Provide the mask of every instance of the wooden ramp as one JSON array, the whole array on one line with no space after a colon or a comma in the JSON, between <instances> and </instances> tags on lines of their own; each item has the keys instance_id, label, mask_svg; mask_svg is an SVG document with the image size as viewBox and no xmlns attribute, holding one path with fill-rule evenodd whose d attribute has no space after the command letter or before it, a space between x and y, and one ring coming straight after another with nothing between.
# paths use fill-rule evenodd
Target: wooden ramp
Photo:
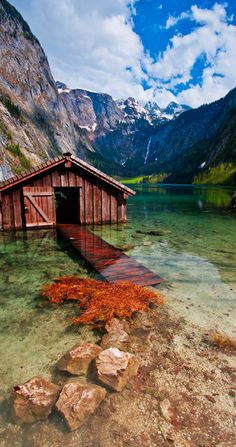
<instances>
[{"instance_id":1,"label":"wooden ramp","mask_svg":"<svg viewBox=\"0 0 236 447\"><path fill-rule=\"evenodd\" d=\"M118 249L109 244L84 227L76 224L58 224L58 230L65 238L69 239L71 243L92 266L109 282L129 281L142 286L149 286L156 285L162 282L163 279L133 259L128 256Z\"/></svg>"}]
</instances>

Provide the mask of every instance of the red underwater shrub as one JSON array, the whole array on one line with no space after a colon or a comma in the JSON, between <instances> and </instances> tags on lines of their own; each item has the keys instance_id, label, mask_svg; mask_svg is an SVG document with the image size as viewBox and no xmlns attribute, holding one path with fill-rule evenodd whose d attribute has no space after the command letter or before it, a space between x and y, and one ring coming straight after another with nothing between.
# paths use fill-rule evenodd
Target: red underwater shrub
<instances>
[{"instance_id":1,"label":"red underwater shrub","mask_svg":"<svg viewBox=\"0 0 236 447\"><path fill-rule=\"evenodd\" d=\"M82 310L82 314L73 320L73 324L92 324L96 326L103 326L111 321L113 317L122 318L130 318L134 312L141 311L147 311L150 303L154 303L158 305L163 304L163 298L156 292L144 288L129 282L108 283L87 278L79 278L75 276L65 276L55 280L55 282L44 287L41 294L52 302L59 304L68 301L75 301Z\"/></svg>"}]
</instances>

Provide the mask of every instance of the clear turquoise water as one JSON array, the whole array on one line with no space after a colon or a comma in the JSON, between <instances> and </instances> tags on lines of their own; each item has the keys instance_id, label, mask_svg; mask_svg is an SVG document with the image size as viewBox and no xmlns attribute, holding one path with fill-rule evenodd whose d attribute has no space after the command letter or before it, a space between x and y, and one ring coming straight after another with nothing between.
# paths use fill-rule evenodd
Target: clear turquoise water
<instances>
[{"instance_id":1,"label":"clear turquoise water","mask_svg":"<svg viewBox=\"0 0 236 447\"><path fill-rule=\"evenodd\" d=\"M110 227L95 227L96 233L114 245L127 248L131 246L127 253L154 271L160 274L166 281L162 287L169 304L181 315L185 317L190 321L208 327L221 329L236 334L235 322L236 318L236 213L228 209L233 190L229 188L180 186L136 186L136 197L129 199L128 214L128 224ZM147 235L149 231L158 229L164 230L164 236L155 236ZM147 234L139 234L140 229Z\"/></svg>"},{"instance_id":2,"label":"clear turquoise water","mask_svg":"<svg viewBox=\"0 0 236 447\"><path fill-rule=\"evenodd\" d=\"M235 323L236 317L236 213L230 211L228 207L233 191L229 188L215 188L152 186L136 187L136 197L128 199L128 223L123 225L99 226L92 228L96 233L109 242L118 247L124 248L128 254L165 278L163 285L159 287L166 296L168 305L188 322L212 329L217 328L236 335ZM80 340L92 340L95 336L86 329L70 328L70 322L75 313L75 309L69 306L55 307L45 306L39 297L40 287L57 277L66 274L93 275L78 254L66 243L58 243L54 233L45 231L37 232L32 231L25 233L0 233L0 384L0 446L24 445L23 438L29 436L27 430L16 435L16 427L12 425L9 413L9 402L4 400L9 397L12 386L25 381L34 375L39 374L49 378L55 373L54 366L59 357L70 347ZM147 232L159 229L163 230L163 236L151 236ZM141 229L145 234L138 233Z\"/></svg>"}]
</instances>

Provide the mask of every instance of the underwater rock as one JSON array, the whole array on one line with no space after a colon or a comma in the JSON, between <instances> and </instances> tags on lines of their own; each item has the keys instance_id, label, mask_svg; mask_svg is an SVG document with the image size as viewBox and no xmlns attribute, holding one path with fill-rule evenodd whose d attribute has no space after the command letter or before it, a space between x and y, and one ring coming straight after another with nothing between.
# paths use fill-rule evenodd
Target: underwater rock
<instances>
[{"instance_id":1,"label":"underwater rock","mask_svg":"<svg viewBox=\"0 0 236 447\"><path fill-rule=\"evenodd\" d=\"M150 241L145 241L141 244L144 246L152 246L152 242Z\"/></svg>"},{"instance_id":2,"label":"underwater rock","mask_svg":"<svg viewBox=\"0 0 236 447\"><path fill-rule=\"evenodd\" d=\"M64 355L59 361L57 365L58 369L69 372L71 374L80 376L81 375L87 375L88 369L90 364L92 360L96 358L102 349L97 345L87 342L89 343L79 344L75 345L71 350L67 351Z\"/></svg>"},{"instance_id":3,"label":"underwater rock","mask_svg":"<svg viewBox=\"0 0 236 447\"><path fill-rule=\"evenodd\" d=\"M166 231L161 229L156 229L158 230L151 230L149 233L149 235L158 236L162 236L166 234Z\"/></svg>"},{"instance_id":4,"label":"underwater rock","mask_svg":"<svg viewBox=\"0 0 236 447\"><path fill-rule=\"evenodd\" d=\"M129 327L128 323L124 320L121 320L117 318L112 318L112 320L108 323L105 326L105 328L108 333L110 332L125 331L127 332L129 328Z\"/></svg>"},{"instance_id":5,"label":"underwater rock","mask_svg":"<svg viewBox=\"0 0 236 447\"><path fill-rule=\"evenodd\" d=\"M105 349L112 347L114 347L118 348L123 351L126 350L129 342L129 335L123 330L118 330L116 331L112 331L107 334L102 338L101 345L102 348Z\"/></svg>"},{"instance_id":6,"label":"underwater rock","mask_svg":"<svg viewBox=\"0 0 236 447\"><path fill-rule=\"evenodd\" d=\"M145 231L141 230L137 230L136 233L141 234L156 236L163 236L168 232L162 229L155 229L157 230Z\"/></svg>"},{"instance_id":7,"label":"underwater rock","mask_svg":"<svg viewBox=\"0 0 236 447\"><path fill-rule=\"evenodd\" d=\"M61 392L58 400L56 404L56 408L63 416L68 426L71 431L76 430L83 422L87 417L94 413L97 408L105 397L106 395L106 390L99 386L91 384L83 384L75 380L71 380L67 383L66 383Z\"/></svg>"},{"instance_id":8,"label":"underwater rock","mask_svg":"<svg viewBox=\"0 0 236 447\"><path fill-rule=\"evenodd\" d=\"M138 368L138 362L135 356L128 352L123 352L116 348L110 348L101 352L96 360L97 371L100 382L108 386L112 389L116 391L122 391L122 390L130 379L137 374Z\"/></svg>"},{"instance_id":9,"label":"underwater rock","mask_svg":"<svg viewBox=\"0 0 236 447\"><path fill-rule=\"evenodd\" d=\"M46 419L52 411L52 408L56 401L58 397L60 391L60 387L48 381L41 377L34 377L22 385L18 385L14 387L13 404L13 408L14 414L17 420L27 423L31 423L40 420Z\"/></svg>"}]
</instances>

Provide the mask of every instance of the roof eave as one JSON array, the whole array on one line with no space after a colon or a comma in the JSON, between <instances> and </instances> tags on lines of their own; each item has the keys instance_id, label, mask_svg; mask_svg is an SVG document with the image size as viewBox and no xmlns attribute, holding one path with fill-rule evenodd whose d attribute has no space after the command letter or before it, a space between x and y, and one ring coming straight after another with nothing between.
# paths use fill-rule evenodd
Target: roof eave
<instances>
[{"instance_id":1,"label":"roof eave","mask_svg":"<svg viewBox=\"0 0 236 447\"><path fill-rule=\"evenodd\" d=\"M73 156L72 155L71 160L74 162L79 166L83 168L83 167L88 171L89 171L93 174L97 175L100 179L101 178L108 183L117 188L123 190L129 195L133 196L137 193L136 192L132 190L132 189L117 181L113 178L104 173L86 162Z\"/></svg>"},{"instance_id":2,"label":"roof eave","mask_svg":"<svg viewBox=\"0 0 236 447\"><path fill-rule=\"evenodd\" d=\"M61 164L69 158L74 164L82 168L101 179L105 182L124 192L128 195L132 196L136 194L136 192L101 171L84 161L76 157L72 156L68 157L62 155L50 162L45 163L42 165L37 166L33 169L23 175L19 176L15 176L8 180L4 182L0 188L0 192L2 192L28 180L29 179L34 177L48 170Z\"/></svg>"}]
</instances>

